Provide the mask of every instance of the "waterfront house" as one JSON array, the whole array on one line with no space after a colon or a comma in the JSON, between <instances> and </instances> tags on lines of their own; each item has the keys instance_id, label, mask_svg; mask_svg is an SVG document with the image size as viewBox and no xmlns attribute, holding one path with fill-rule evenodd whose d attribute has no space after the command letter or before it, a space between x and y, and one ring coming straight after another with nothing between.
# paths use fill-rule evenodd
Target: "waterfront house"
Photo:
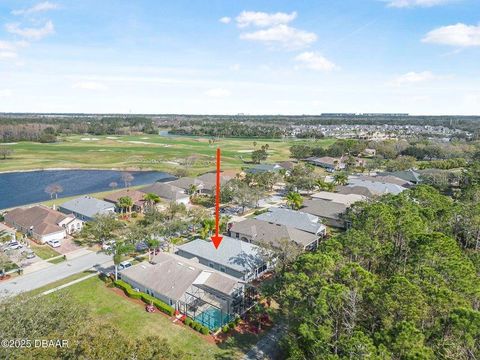
<instances>
[{"instance_id":1,"label":"waterfront house","mask_svg":"<svg viewBox=\"0 0 480 360\"><path fill-rule=\"evenodd\" d=\"M74 214L78 218L84 221L88 221L93 220L94 217L99 214L106 214L115 212L115 205L110 202L105 201L88 196L83 196L65 202L58 207L58 210L66 214Z\"/></svg>"}]
</instances>

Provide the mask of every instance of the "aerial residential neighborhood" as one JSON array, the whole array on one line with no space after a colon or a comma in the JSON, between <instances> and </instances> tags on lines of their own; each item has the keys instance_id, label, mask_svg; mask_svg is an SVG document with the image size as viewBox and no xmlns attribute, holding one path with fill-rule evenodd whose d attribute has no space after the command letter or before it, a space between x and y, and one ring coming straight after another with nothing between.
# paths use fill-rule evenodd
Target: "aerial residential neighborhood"
<instances>
[{"instance_id":1,"label":"aerial residential neighborhood","mask_svg":"<svg viewBox=\"0 0 480 360\"><path fill-rule=\"evenodd\" d=\"M125 1L3 0L0 9L0 359L25 360L467 360L480 359L480 30L480 2L473 0L211 1Z\"/></svg>"}]
</instances>

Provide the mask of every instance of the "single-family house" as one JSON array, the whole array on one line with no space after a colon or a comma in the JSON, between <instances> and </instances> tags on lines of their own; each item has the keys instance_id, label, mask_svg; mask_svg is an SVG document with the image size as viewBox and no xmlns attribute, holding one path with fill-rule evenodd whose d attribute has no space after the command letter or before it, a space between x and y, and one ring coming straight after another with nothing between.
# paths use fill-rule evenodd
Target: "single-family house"
<instances>
[{"instance_id":1,"label":"single-family house","mask_svg":"<svg viewBox=\"0 0 480 360\"><path fill-rule=\"evenodd\" d=\"M323 223L329 226L340 228L345 228L345 222L342 217L342 216L346 211L348 207L347 205L329 200L319 199L308 199L303 201L303 207L298 211L302 212L317 216L321 219Z\"/></svg>"},{"instance_id":2,"label":"single-family house","mask_svg":"<svg viewBox=\"0 0 480 360\"><path fill-rule=\"evenodd\" d=\"M378 181L366 180L359 178L349 178L349 182L347 186L359 186L368 188L375 195L379 196L387 194L391 194L396 195L407 189L402 186L395 184L382 182Z\"/></svg>"},{"instance_id":3,"label":"single-family house","mask_svg":"<svg viewBox=\"0 0 480 360\"><path fill-rule=\"evenodd\" d=\"M336 193L338 194L353 195L359 195L369 199L373 198L377 195L368 188L363 186L356 186L350 185L348 186L337 186L336 189Z\"/></svg>"},{"instance_id":4,"label":"single-family house","mask_svg":"<svg viewBox=\"0 0 480 360\"><path fill-rule=\"evenodd\" d=\"M192 192L197 193L202 193L203 189L204 189L204 185L203 181L200 180L195 178L187 177L181 177L183 178L179 178L174 181L168 183L169 185L174 186L183 190L183 192L187 194L191 194Z\"/></svg>"},{"instance_id":5,"label":"single-family house","mask_svg":"<svg viewBox=\"0 0 480 360\"><path fill-rule=\"evenodd\" d=\"M412 187L413 183L410 182L398 177L391 175L381 175L371 176L359 175L354 177L360 180L362 180L385 183L394 184L407 188Z\"/></svg>"},{"instance_id":6,"label":"single-family house","mask_svg":"<svg viewBox=\"0 0 480 360\"><path fill-rule=\"evenodd\" d=\"M12 227L43 244L50 240L63 240L67 235L81 230L83 223L80 219L76 218L73 213L65 214L45 206L38 205L27 208L17 208L10 211L4 215L4 220L7 225Z\"/></svg>"},{"instance_id":7,"label":"single-family house","mask_svg":"<svg viewBox=\"0 0 480 360\"><path fill-rule=\"evenodd\" d=\"M115 206L113 203L105 201L88 196L83 196L67 201L59 206L58 210L66 214L74 214L78 218L84 221L91 221L97 215L102 214L115 213Z\"/></svg>"},{"instance_id":8,"label":"single-family house","mask_svg":"<svg viewBox=\"0 0 480 360\"><path fill-rule=\"evenodd\" d=\"M322 167L323 168L330 172L332 172L338 170L342 170L346 168L346 164L344 163L343 159L326 156L324 157L310 157L304 160L307 162L316 166Z\"/></svg>"},{"instance_id":9,"label":"single-family house","mask_svg":"<svg viewBox=\"0 0 480 360\"><path fill-rule=\"evenodd\" d=\"M186 205L189 204L189 195L185 193L184 189L177 187L169 183L157 182L153 184L139 189L144 194L150 193L154 193L166 202L172 202L181 203Z\"/></svg>"},{"instance_id":10,"label":"single-family house","mask_svg":"<svg viewBox=\"0 0 480 360\"><path fill-rule=\"evenodd\" d=\"M236 223L230 224L228 230L229 236L244 241L256 244L269 244L274 247L280 245L281 240L287 240L296 244L304 250L312 250L318 247L319 236L310 232L303 231L290 226L263 221L251 218Z\"/></svg>"},{"instance_id":11,"label":"single-family house","mask_svg":"<svg viewBox=\"0 0 480 360\"><path fill-rule=\"evenodd\" d=\"M203 324L213 330L218 328L232 320L235 316L243 314L247 307L245 295L245 282L209 267L201 264L193 259L188 259L174 254L160 253L154 257L150 263L145 262L129 267L120 273L121 279L129 284L134 288L151 295L170 305L180 312Z\"/></svg>"},{"instance_id":12,"label":"single-family house","mask_svg":"<svg viewBox=\"0 0 480 360\"><path fill-rule=\"evenodd\" d=\"M265 272L268 268L267 262L263 258L261 248L253 244L249 243L233 238L224 235L222 241L217 249L213 246L212 242L200 239L194 240L177 247L176 254L189 259L196 258L202 264L209 267L237 278L247 281L255 279Z\"/></svg>"},{"instance_id":13,"label":"single-family house","mask_svg":"<svg viewBox=\"0 0 480 360\"><path fill-rule=\"evenodd\" d=\"M376 149L368 148L367 148L362 152L362 156L367 157L372 157L376 156Z\"/></svg>"},{"instance_id":14,"label":"single-family house","mask_svg":"<svg viewBox=\"0 0 480 360\"><path fill-rule=\"evenodd\" d=\"M213 194L214 190L216 186L216 173L209 172L204 174L197 177L197 180L201 181L203 183L203 187L202 188L201 193L206 194ZM232 179L232 178L233 177L222 174L220 176L220 184L221 186L227 183L228 181Z\"/></svg>"},{"instance_id":15,"label":"single-family house","mask_svg":"<svg viewBox=\"0 0 480 360\"><path fill-rule=\"evenodd\" d=\"M367 196L358 194L345 194L334 192L321 191L310 195L314 199L319 199L331 201L338 203L344 204L348 207L352 205L353 203L367 200L368 198Z\"/></svg>"},{"instance_id":16,"label":"single-family house","mask_svg":"<svg viewBox=\"0 0 480 360\"><path fill-rule=\"evenodd\" d=\"M146 194L143 192L133 189L128 188L106 195L103 200L107 202L115 204L117 211L121 211L120 204L120 199L126 197L131 198L133 202L133 206L131 210L138 212L143 212L145 206L145 202L144 198Z\"/></svg>"},{"instance_id":17,"label":"single-family house","mask_svg":"<svg viewBox=\"0 0 480 360\"><path fill-rule=\"evenodd\" d=\"M380 173L377 175L385 176L389 175L390 176L394 176L409 182L409 183L416 184L420 184L422 181L421 177L421 173L412 169L402 171L384 172Z\"/></svg>"},{"instance_id":18,"label":"single-family house","mask_svg":"<svg viewBox=\"0 0 480 360\"><path fill-rule=\"evenodd\" d=\"M254 174L262 173L267 172L277 172L284 168L281 165L277 164L257 164L245 170L247 173Z\"/></svg>"},{"instance_id":19,"label":"single-family house","mask_svg":"<svg viewBox=\"0 0 480 360\"><path fill-rule=\"evenodd\" d=\"M322 224L317 216L289 209L272 207L267 210L268 211L255 217L255 219L275 224L283 225L314 234L318 236L326 236L326 227Z\"/></svg>"}]
</instances>

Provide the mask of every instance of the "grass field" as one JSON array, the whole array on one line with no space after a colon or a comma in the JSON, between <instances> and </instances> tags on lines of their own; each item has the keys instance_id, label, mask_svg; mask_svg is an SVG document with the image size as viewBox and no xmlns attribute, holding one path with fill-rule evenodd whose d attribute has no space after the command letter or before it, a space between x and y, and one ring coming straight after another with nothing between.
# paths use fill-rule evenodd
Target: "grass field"
<instances>
[{"instance_id":1,"label":"grass field","mask_svg":"<svg viewBox=\"0 0 480 360\"><path fill-rule=\"evenodd\" d=\"M210 342L193 330L180 325L173 324L169 318L158 313L151 314L146 312L144 307L125 298L115 293L96 277L94 277L58 291L67 291L80 304L87 305L92 311L94 316L104 321L112 323L129 336L143 337L149 334L154 334L168 339L173 348L193 354L202 359L237 359L254 344L258 341L259 337L250 334L235 336L225 343L219 346Z\"/></svg>"},{"instance_id":2,"label":"grass field","mask_svg":"<svg viewBox=\"0 0 480 360\"><path fill-rule=\"evenodd\" d=\"M193 173L200 173L214 168L215 154L216 147L220 147L222 151L222 168L227 169L240 169L243 164L242 158L250 161L250 153L254 148L252 139L227 138L221 139L213 145L209 144L208 138L192 137L180 137L153 135L123 136L85 136L62 137L57 143L46 144L27 142L20 142L8 146L14 150L13 154L5 160L0 160L0 171L8 171L55 168L132 169L172 171L179 167L184 167L183 162L187 157L194 155L197 161L191 167ZM295 143L304 143L308 140L293 140L255 139L257 148L264 144L269 143L269 157L267 162L285 160L289 159L289 147ZM322 146L327 146L333 143L335 139L323 139L315 141Z\"/></svg>"},{"instance_id":3,"label":"grass field","mask_svg":"<svg viewBox=\"0 0 480 360\"><path fill-rule=\"evenodd\" d=\"M59 256L60 254L48 245L39 245L32 242L31 243L31 248L36 255L42 259L47 260L54 257Z\"/></svg>"}]
</instances>

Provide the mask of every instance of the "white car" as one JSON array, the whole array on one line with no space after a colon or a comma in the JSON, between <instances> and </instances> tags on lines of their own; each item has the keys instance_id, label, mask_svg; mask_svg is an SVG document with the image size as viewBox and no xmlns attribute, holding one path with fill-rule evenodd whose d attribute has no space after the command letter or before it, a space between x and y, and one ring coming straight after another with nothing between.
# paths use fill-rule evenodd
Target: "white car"
<instances>
[{"instance_id":1,"label":"white car","mask_svg":"<svg viewBox=\"0 0 480 360\"><path fill-rule=\"evenodd\" d=\"M114 245L115 245L115 240L111 240L104 242L102 245L102 250L107 251L108 251L112 250Z\"/></svg>"},{"instance_id":2,"label":"white car","mask_svg":"<svg viewBox=\"0 0 480 360\"><path fill-rule=\"evenodd\" d=\"M13 250L21 249L24 246L16 241L13 241L8 244L8 245L4 250L4 251Z\"/></svg>"},{"instance_id":3,"label":"white car","mask_svg":"<svg viewBox=\"0 0 480 360\"><path fill-rule=\"evenodd\" d=\"M61 246L61 242L58 240L51 240L47 241L47 244L54 248L57 248Z\"/></svg>"},{"instance_id":4,"label":"white car","mask_svg":"<svg viewBox=\"0 0 480 360\"><path fill-rule=\"evenodd\" d=\"M132 266L131 262L127 261L124 261L120 263L118 267L119 270L122 270Z\"/></svg>"}]
</instances>

